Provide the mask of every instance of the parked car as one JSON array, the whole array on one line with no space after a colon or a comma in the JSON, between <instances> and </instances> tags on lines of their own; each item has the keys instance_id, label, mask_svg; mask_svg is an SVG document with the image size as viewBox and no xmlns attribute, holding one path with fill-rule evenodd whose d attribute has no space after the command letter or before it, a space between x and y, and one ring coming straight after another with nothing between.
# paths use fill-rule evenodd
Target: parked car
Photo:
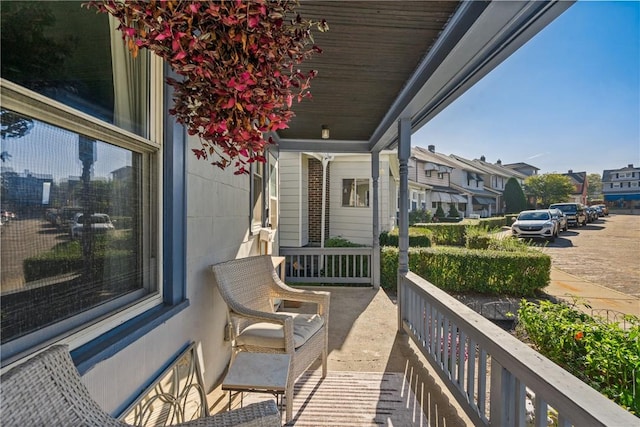
<instances>
[{"instance_id":1,"label":"parked car","mask_svg":"<svg viewBox=\"0 0 640 427\"><path fill-rule=\"evenodd\" d=\"M604 204L600 204L595 206L598 207L602 210L603 216L607 216L609 213L608 207Z\"/></svg>"},{"instance_id":2,"label":"parked car","mask_svg":"<svg viewBox=\"0 0 640 427\"><path fill-rule=\"evenodd\" d=\"M553 242L558 233L558 224L554 221L550 210L545 209L539 210L529 210L520 212L511 227L512 235L519 238L543 238L549 241Z\"/></svg>"},{"instance_id":3,"label":"parked car","mask_svg":"<svg viewBox=\"0 0 640 427\"><path fill-rule=\"evenodd\" d=\"M556 208L560 209L564 213L567 218L568 225L574 227L585 226L587 223L587 216L584 205L577 203L567 202L565 203L555 203L550 205L548 209Z\"/></svg>"},{"instance_id":4,"label":"parked car","mask_svg":"<svg viewBox=\"0 0 640 427\"><path fill-rule=\"evenodd\" d=\"M115 228L108 215L101 213L95 213L90 215L90 223L91 233L104 233L115 229ZM77 213L74 217L70 230L71 238L75 239L77 238L81 238L84 230L84 213Z\"/></svg>"},{"instance_id":5,"label":"parked car","mask_svg":"<svg viewBox=\"0 0 640 427\"><path fill-rule=\"evenodd\" d=\"M593 222L597 220L598 219L598 215L596 209L593 207L589 206L584 208L587 214L587 222Z\"/></svg>"},{"instance_id":6,"label":"parked car","mask_svg":"<svg viewBox=\"0 0 640 427\"><path fill-rule=\"evenodd\" d=\"M63 207L58 209L56 218L55 219L55 225L60 229L64 231L70 227L73 223L76 215L82 213L84 209L81 207Z\"/></svg>"},{"instance_id":7,"label":"parked car","mask_svg":"<svg viewBox=\"0 0 640 427\"><path fill-rule=\"evenodd\" d=\"M552 219L558 223L558 231L567 231L568 229L568 223L566 215L559 209L555 208L551 209L549 209L551 213L552 217Z\"/></svg>"},{"instance_id":8,"label":"parked car","mask_svg":"<svg viewBox=\"0 0 640 427\"><path fill-rule=\"evenodd\" d=\"M595 209L596 213L597 213L598 217L603 217L604 215L604 213L601 206L599 205L593 205L592 208Z\"/></svg>"}]
</instances>

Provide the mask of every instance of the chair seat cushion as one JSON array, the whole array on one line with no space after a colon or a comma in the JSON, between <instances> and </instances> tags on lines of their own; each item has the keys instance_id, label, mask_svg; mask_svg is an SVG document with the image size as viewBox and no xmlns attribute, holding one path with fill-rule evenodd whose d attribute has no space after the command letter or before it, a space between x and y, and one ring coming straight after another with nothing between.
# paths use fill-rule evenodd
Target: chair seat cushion
<instances>
[{"instance_id":1,"label":"chair seat cushion","mask_svg":"<svg viewBox=\"0 0 640 427\"><path fill-rule=\"evenodd\" d=\"M244 345L255 346L278 349L284 349L284 337L283 326L277 324L265 322L258 322L246 327L236 338L237 345ZM318 331L322 328L324 322L323 318L317 314L309 314L280 312L277 314L286 314L293 318L294 344L296 349L301 346Z\"/></svg>"}]
</instances>

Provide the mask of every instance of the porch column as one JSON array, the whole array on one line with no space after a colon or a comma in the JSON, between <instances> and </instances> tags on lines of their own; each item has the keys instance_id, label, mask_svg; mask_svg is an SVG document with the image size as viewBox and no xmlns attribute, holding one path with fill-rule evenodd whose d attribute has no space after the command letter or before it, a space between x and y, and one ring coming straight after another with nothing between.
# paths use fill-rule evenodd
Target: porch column
<instances>
[{"instance_id":1,"label":"porch column","mask_svg":"<svg viewBox=\"0 0 640 427\"><path fill-rule=\"evenodd\" d=\"M410 119L406 118L401 118L398 122L398 155L400 180L399 187L399 259L397 283L398 303L398 330L402 332L403 304L403 295L402 286L403 278L409 270L408 261L408 249L409 243L408 230L408 160L410 156L411 148L411 126Z\"/></svg>"},{"instance_id":2,"label":"porch column","mask_svg":"<svg viewBox=\"0 0 640 427\"><path fill-rule=\"evenodd\" d=\"M373 218L372 222L373 226L373 233L372 266L372 284L374 289L379 289L380 283L380 251L379 236L380 232L379 219L379 151L371 152L371 170L373 185L373 198L372 202Z\"/></svg>"},{"instance_id":3,"label":"porch column","mask_svg":"<svg viewBox=\"0 0 640 427\"><path fill-rule=\"evenodd\" d=\"M398 273L404 275L409 271L408 262L408 172L408 160L410 156L411 146L411 135L410 120L407 118L401 118L398 123L398 132L399 136L398 147L399 173L400 177L399 190L399 262Z\"/></svg>"}]
</instances>

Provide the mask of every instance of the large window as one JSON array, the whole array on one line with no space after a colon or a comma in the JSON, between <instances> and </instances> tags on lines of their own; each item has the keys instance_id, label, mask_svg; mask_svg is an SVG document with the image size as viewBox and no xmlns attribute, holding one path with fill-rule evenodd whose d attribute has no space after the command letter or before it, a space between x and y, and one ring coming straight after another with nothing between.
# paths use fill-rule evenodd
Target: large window
<instances>
[{"instance_id":1,"label":"large window","mask_svg":"<svg viewBox=\"0 0 640 427\"><path fill-rule=\"evenodd\" d=\"M117 324L142 312L147 305L160 303L160 251L159 197L160 155L158 98L150 89L156 80L158 64L143 54L133 60L109 16L81 8L79 2L8 2L2 6L2 95L1 102L2 130L1 210L13 213L13 218L1 227L1 338L3 349L16 354L38 343L110 320L110 315L119 313Z\"/></svg>"},{"instance_id":2,"label":"large window","mask_svg":"<svg viewBox=\"0 0 640 427\"><path fill-rule=\"evenodd\" d=\"M342 179L342 206L349 207L369 207L369 179Z\"/></svg>"}]
</instances>

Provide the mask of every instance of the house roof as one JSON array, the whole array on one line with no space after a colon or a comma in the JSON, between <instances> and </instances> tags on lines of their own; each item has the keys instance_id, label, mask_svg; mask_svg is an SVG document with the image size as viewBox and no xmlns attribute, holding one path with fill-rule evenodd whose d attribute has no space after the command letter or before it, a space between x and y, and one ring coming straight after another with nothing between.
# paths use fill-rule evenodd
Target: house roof
<instances>
[{"instance_id":1,"label":"house roof","mask_svg":"<svg viewBox=\"0 0 640 427\"><path fill-rule=\"evenodd\" d=\"M310 0L302 2L298 10L303 17L315 20L327 19L330 29L325 33L314 32L315 41L324 51L303 64L302 69L317 69L319 74L311 83L312 99L293 106L296 116L290 121L289 128L272 135L282 151L345 152L373 152L396 147L398 137L398 119L409 119L412 133L426 123L569 7L574 2L544 2L534 1L512 2L405 1L401 2L377 1L355 1L343 2ZM319 136L323 124L330 128L330 139L324 140Z\"/></svg>"},{"instance_id":2,"label":"house roof","mask_svg":"<svg viewBox=\"0 0 640 427\"><path fill-rule=\"evenodd\" d=\"M605 170L603 171L602 180L603 182L612 180L612 175L616 173L623 172L634 172L639 170L640 168L636 167L633 166L633 164L629 164L629 165L623 168L610 170Z\"/></svg>"},{"instance_id":3,"label":"house roof","mask_svg":"<svg viewBox=\"0 0 640 427\"><path fill-rule=\"evenodd\" d=\"M457 155L451 154L450 156L461 162L466 164L471 165L481 170L483 174L494 175L505 177L511 177L517 175L521 175L523 180L526 176L516 171L505 168L498 165L494 165L487 162L478 159L470 160Z\"/></svg>"},{"instance_id":4,"label":"house roof","mask_svg":"<svg viewBox=\"0 0 640 427\"><path fill-rule=\"evenodd\" d=\"M502 165L502 166L507 168L516 170L522 168L527 168L537 170L535 171L540 170L539 168L523 162L517 162L519 163L503 164Z\"/></svg>"}]
</instances>

